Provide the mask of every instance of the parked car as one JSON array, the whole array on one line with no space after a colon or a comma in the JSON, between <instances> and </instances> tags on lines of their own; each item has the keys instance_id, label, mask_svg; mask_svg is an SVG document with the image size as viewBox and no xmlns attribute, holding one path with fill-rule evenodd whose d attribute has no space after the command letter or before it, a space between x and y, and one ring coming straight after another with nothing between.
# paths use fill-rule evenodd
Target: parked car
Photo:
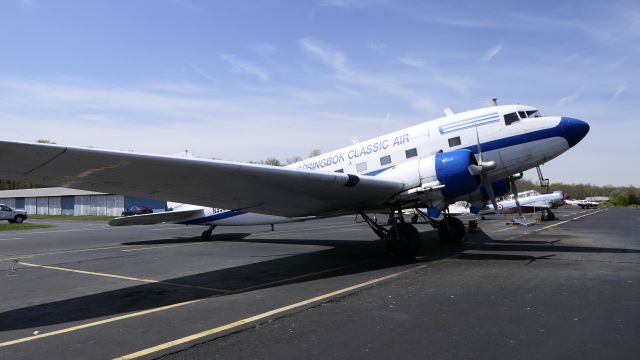
<instances>
[{"instance_id":1,"label":"parked car","mask_svg":"<svg viewBox=\"0 0 640 360\"><path fill-rule=\"evenodd\" d=\"M26 211L20 210L14 210L8 206L0 203L0 220L6 220L10 223L16 223L20 224L27 219L27 215Z\"/></svg>"},{"instance_id":2,"label":"parked car","mask_svg":"<svg viewBox=\"0 0 640 360\"><path fill-rule=\"evenodd\" d=\"M146 214L153 213L153 210L147 207L138 205L135 205L127 209L121 213L121 216L128 216Z\"/></svg>"}]
</instances>

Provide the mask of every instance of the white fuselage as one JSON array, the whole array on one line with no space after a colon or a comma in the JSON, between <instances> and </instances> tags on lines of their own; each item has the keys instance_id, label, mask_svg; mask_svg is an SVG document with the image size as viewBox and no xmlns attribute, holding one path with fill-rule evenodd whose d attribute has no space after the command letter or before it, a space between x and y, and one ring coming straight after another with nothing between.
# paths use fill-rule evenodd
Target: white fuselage
<instances>
[{"instance_id":1,"label":"white fuselage","mask_svg":"<svg viewBox=\"0 0 640 360\"><path fill-rule=\"evenodd\" d=\"M399 165L436 154L461 149L467 149L477 154L478 141L481 145L484 161L495 161L496 167L487 173L494 179L503 179L511 175L530 169L554 158L572 147L564 135L564 130L561 125L562 117L541 117L535 108L523 105L506 105L485 108L449 115L348 146L289 165L288 167L327 172L341 172L363 176L373 176L391 178L404 181L408 188L414 186ZM268 224L302 220L283 217L220 209L205 208L206 217L191 220L184 223L220 225Z\"/></svg>"}]
</instances>

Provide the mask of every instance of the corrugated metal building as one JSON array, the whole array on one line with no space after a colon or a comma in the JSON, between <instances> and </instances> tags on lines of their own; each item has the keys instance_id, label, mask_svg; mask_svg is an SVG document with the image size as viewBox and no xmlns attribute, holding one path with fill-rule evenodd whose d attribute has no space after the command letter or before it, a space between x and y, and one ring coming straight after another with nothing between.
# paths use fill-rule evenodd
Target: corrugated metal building
<instances>
[{"instance_id":1,"label":"corrugated metal building","mask_svg":"<svg viewBox=\"0 0 640 360\"><path fill-rule=\"evenodd\" d=\"M166 211L166 201L161 201L87 191L56 187L54 188L43 188L0 191L0 203L19 210L24 210L29 214L52 215L68 215L119 216L123 210L134 205L139 205L149 207L155 212Z\"/></svg>"}]
</instances>

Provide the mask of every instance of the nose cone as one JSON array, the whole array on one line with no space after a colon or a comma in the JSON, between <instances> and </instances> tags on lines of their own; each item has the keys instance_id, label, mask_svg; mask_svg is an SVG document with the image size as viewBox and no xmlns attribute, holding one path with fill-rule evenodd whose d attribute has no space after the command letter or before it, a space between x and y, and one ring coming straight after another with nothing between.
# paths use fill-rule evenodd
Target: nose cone
<instances>
[{"instance_id":1,"label":"nose cone","mask_svg":"<svg viewBox=\"0 0 640 360\"><path fill-rule=\"evenodd\" d=\"M563 129L564 129L565 137L570 147L574 146L584 138L589 131L590 127L587 123L581 120L573 118L566 117L562 117L561 122Z\"/></svg>"}]
</instances>

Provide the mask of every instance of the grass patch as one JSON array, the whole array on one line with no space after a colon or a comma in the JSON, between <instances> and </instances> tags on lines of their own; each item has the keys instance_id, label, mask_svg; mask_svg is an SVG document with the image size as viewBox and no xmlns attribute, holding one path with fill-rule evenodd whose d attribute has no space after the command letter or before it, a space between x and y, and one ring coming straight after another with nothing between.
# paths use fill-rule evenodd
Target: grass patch
<instances>
[{"instance_id":1,"label":"grass patch","mask_svg":"<svg viewBox=\"0 0 640 360\"><path fill-rule=\"evenodd\" d=\"M0 231L11 231L28 230L32 229L49 228L54 227L54 225L44 224L22 223L22 224L0 223Z\"/></svg>"},{"instance_id":2,"label":"grass patch","mask_svg":"<svg viewBox=\"0 0 640 360\"><path fill-rule=\"evenodd\" d=\"M46 219L69 220L92 221L109 221L115 218L114 216L83 216L61 215L33 215L29 214L28 217L30 219Z\"/></svg>"}]
</instances>

